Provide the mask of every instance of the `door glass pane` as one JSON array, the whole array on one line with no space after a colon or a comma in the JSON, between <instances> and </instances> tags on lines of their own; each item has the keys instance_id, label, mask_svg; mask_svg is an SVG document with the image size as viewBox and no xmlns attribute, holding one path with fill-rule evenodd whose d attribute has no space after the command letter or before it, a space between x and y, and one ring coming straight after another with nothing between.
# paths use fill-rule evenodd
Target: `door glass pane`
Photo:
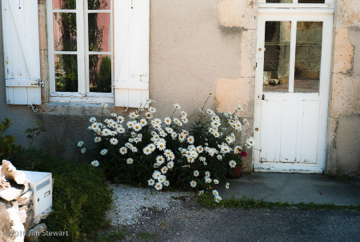
<instances>
[{"instance_id":1,"label":"door glass pane","mask_svg":"<svg viewBox=\"0 0 360 242\"><path fill-rule=\"evenodd\" d=\"M91 13L89 14L88 15L88 28L89 34L88 32L89 40L89 51L99 51L106 52L111 51L111 47L110 43L111 39L110 32L110 13Z\"/></svg>"},{"instance_id":2,"label":"door glass pane","mask_svg":"<svg viewBox=\"0 0 360 242\"><path fill-rule=\"evenodd\" d=\"M263 84L263 92L288 92L289 72L290 51L291 21L275 21L273 22L266 22L265 31L265 40L264 61Z\"/></svg>"},{"instance_id":3,"label":"door glass pane","mask_svg":"<svg viewBox=\"0 0 360 242\"><path fill-rule=\"evenodd\" d=\"M298 3L325 3L325 0L298 0Z\"/></svg>"},{"instance_id":4,"label":"door glass pane","mask_svg":"<svg viewBox=\"0 0 360 242\"><path fill-rule=\"evenodd\" d=\"M266 3L293 3L293 1L291 0L266 0Z\"/></svg>"},{"instance_id":5,"label":"door glass pane","mask_svg":"<svg viewBox=\"0 0 360 242\"><path fill-rule=\"evenodd\" d=\"M88 9L91 10L109 10L110 8L110 1L112 0L88 0Z\"/></svg>"},{"instance_id":6,"label":"door glass pane","mask_svg":"<svg viewBox=\"0 0 360 242\"><path fill-rule=\"evenodd\" d=\"M54 57L55 63L55 72L56 88L56 92L77 92L78 90L77 65L77 55L56 54Z\"/></svg>"},{"instance_id":7,"label":"door glass pane","mask_svg":"<svg viewBox=\"0 0 360 242\"><path fill-rule=\"evenodd\" d=\"M89 66L90 88L90 92L94 92L111 93L111 56L109 55L89 55Z\"/></svg>"},{"instance_id":8,"label":"door glass pane","mask_svg":"<svg viewBox=\"0 0 360 242\"><path fill-rule=\"evenodd\" d=\"M76 51L77 47L76 17L76 13L54 13L53 18L54 20L53 25L54 23L54 50L57 51Z\"/></svg>"},{"instance_id":9,"label":"door glass pane","mask_svg":"<svg viewBox=\"0 0 360 242\"><path fill-rule=\"evenodd\" d=\"M53 0L53 9L76 9L76 0Z\"/></svg>"},{"instance_id":10,"label":"door glass pane","mask_svg":"<svg viewBox=\"0 0 360 242\"><path fill-rule=\"evenodd\" d=\"M296 50L295 61L295 73L294 88L294 92L319 92L320 68L321 60L322 38L322 34L323 22L298 22L297 25Z\"/></svg>"}]
</instances>

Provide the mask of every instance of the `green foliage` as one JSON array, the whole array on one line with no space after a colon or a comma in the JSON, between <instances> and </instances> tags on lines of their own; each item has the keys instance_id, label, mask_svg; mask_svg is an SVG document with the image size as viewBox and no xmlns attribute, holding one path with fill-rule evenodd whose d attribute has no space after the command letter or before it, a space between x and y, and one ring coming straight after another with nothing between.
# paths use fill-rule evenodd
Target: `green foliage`
<instances>
[{"instance_id":1,"label":"green foliage","mask_svg":"<svg viewBox=\"0 0 360 242\"><path fill-rule=\"evenodd\" d=\"M147 240L154 240L157 234L155 233L151 233L141 232L137 234L136 233L136 237L140 239Z\"/></svg>"},{"instance_id":2,"label":"green foliage","mask_svg":"<svg viewBox=\"0 0 360 242\"><path fill-rule=\"evenodd\" d=\"M95 233L94 238L95 239L90 239L90 241L107 242L114 242L118 240L124 239L127 233L126 228L121 228L116 230L111 232L112 233L107 234L99 232Z\"/></svg>"},{"instance_id":3,"label":"green foliage","mask_svg":"<svg viewBox=\"0 0 360 242\"><path fill-rule=\"evenodd\" d=\"M202 194L204 195L197 196L197 200L201 206L212 209L217 207L234 208L242 208L246 209L257 208L280 209L280 208L295 207L302 210L313 210L317 209L336 210L353 210L360 211L360 205L356 206L350 205L346 205L340 206L332 204L319 204L311 203L307 204L303 203L293 204L295 203L279 202L266 202L262 200L256 201L252 198L243 197L240 199L233 197L230 199L224 199L218 203L214 203L214 197L208 194Z\"/></svg>"},{"instance_id":4,"label":"green foliage","mask_svg":"<svg viewBox=\"0 0 360 242\"><path fill-rule=\"evenodd\" d=\"M209 191L214 184L218 184L227 174L231 173L230 169L242 164L240 153L243 151L240 145L242 125L248 124L247 120L239 118L235 115L237 111L242 110L241 106L237 107L234 113L217 114L209 109L205 110L205 106L212 94L209 95L200 111L189 117L184 111L180 112L180 106L175 103L172 115L162 120L158 118L153 117L156 111L154 107L149 107L146 113L144 107L153 102L149 99L146 104L141 104L139 109L129 114L130 121L125 122L125 118L114 113L108 119L96 121L95 117L90 118L92 132L94 132L94 140L97 146L96 155L92 164L97 165L98 160L108 180L136 186L144 186L153 185L158 190L171 188L176 189L197 191L202 190ZM249 147L253 146L253 139L243 145ZM192 117L196 119L190 121Z\"/></svg>"},{"instance_id":5,"label":"green foliage","mask_svg":"<svg viewBox=\"0 0 360 242\"><path fill-rule=\"evenodd\" d=\"M28 138L30 142L30 146L29 149L31 150L35 140L41 133L46 131L45 127L42 124L40 120L37 120L36 122L38 126L38 127L33 126L32 128L29 128L24 132L29 135L25 136Z\"/></svg>"},{"instance_id":6,"label":"green foliage","mask_svg":"<svg viewBox=\"0 0 360 242\"><path fill-rule=\"evenodd\" d=\"M4 136L5 131L11 126L11 121L9 118L5 117L4 120L1 121L0 126L0 160L7 159L12 155L15 150L17 150L21 149L21 146L19 145L15 145L15 137L11 135L8 134Z\"/></svg>"},{"instance_id":7,"label":"green foliage","mask_svg":"<svg viewBox=\"0 0 360 242\"><path fill-rule=\"evenodd\" d=\"M16 155L12 161L15 166L19 169L27 170L31 168L36 171L42 171L51 172L54 179L53 196L53 211L45 221L50 231L69 231L69 237L65 237L60 239L71 241L76 241L84 239L85 235L108 225L108 223L105 219L105 211L110 208L112 191L109 188L104 175L100 170L90 166L89 164L77 162L69 162L51 156L41 151L32 150L31 152L25 151ZM61 237L52 238L48 237L43 241L49 241L50 239L59 240Z\"/></svg>"}]
</instances>

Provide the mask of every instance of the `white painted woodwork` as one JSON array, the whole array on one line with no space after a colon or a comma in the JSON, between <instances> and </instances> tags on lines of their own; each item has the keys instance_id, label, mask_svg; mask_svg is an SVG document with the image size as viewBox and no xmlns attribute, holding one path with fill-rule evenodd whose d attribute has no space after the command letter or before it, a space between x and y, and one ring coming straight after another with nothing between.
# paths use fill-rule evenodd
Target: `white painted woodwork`
<instances>
[{"instance_id":1,"label":"white painted woodwork","mask_svg":"<svg viewBox=\"0 0 360 242\"><path fill-rule=\"evenodd\" d=\"M23 105L32 104L37 105L41 104L40 69L39 42L38 17L38 0L2 0L2 14L4 53L5 76L6 86L6 101L8 104Z\"/></svg>"},{"instance_id":2,"label":"white painted woodwork","mask_svg":"<svg viewBox=\"0 0 360 242\"><path fill-rule=\"evenodd\" d=\"M149 14L150 0L128 0L124 1L114 1L114 28L115 56L115 73L114 86L115 106L134 107L139 107L140 103L144 104L149 97Z\"/></svg>"},{"instance_id":3,"label":"white painted woodwork","mask_svg":"<svg viewBox=\"0 0 360 242\"><path fill-rule=\"evenodd\" d=\"M330 71L331 49L333 14L333 9L310 9L302 8L301 10L291 11L287 13L285 9L271 9L259 9L257 51L257 62L255 92L255 115L254 126L259 131L254 131L255 135L255 146L253 158L254 171L269 172L289 172L322 173L324 168L325 156L325 149ZM323 22L323 30L320 75L320 82L319 93L302 93L298 92L294 93L294 76L296 28L298 21L319 21ZM273 92L263 92L264 47L265 37L265 21L292 21L292 26L290 48L289 89L287 93ZM264 100L261 99L264 93Z\"/></svg>"}]
</instances>

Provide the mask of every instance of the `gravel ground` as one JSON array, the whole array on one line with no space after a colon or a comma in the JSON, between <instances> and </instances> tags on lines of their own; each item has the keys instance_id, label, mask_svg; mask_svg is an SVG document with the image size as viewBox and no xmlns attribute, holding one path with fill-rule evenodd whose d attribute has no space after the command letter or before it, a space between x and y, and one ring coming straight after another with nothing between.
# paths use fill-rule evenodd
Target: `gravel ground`
<instances>
[{"instance_id":1,"label":"gravel ground","mask_svg":"<svg viewBox=\"0 0 360 242\"><path fill-rule=\"evenodd\" d=\"M273 210L265 209L229 209L224 208L208 209L200 207L192 193L180 192L158 192L148 189L134 188L122 185L112 185L116 198L114 209L110 212L114 225L113 231L120 228L126 229L126 237L122 241L143 241L147 240L160 241L360 241L360 211L336 211L318 210L306 211L295 208L288 208ZM179 197L174 199L171 197Z\"/></svg>"},{"instance_id":2,"label":"gravel ground","mask_svg":"<svg viewBox=\"0 0 360 242\"><path fill-rule=\"evenodd\" d=\"M193 195L193 193L185 192L168 192L156 191L155 189L145 188L139 188L131 187L126 185L118 184L110 184L110 186L113 190L113 200L112 209L107 213L107 217L111 222L112 226L126 225L130 225L134 224L138 222L142 212L148 208L151 208L160 210L164 209L169 208L171 202L176 206L180 205L180 201L174 199L171 197L177 197L188 196Z\"/></svg>"}]
</instances>

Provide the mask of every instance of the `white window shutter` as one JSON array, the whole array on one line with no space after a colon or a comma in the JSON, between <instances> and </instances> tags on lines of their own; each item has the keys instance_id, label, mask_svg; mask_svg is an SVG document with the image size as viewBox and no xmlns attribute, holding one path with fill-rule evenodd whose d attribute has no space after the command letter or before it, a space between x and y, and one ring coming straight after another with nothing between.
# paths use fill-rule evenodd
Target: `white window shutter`
<instances>
[{"instance_id":1,"label":"white window shutter","mask_svg":"<svg viewBox=\"0 0 360 242\"><path fill-rule=\"evenodd\" d=\"M24 105L32 104L37 105L41 104L40 62L39 49L38 11L38 0L2 0L2 14L3 32L4 54L5 75L6 89L7 104Z\"/></svg>"},{"instance_id":2,"label":"white window shutter","mask_svg":"<svg viewBox=\"0 0 360 242\"><path fill-rule=\"evenodd\" d=\"M139 107L140 103L145 103L145 100L149 98L149 28L150 6L150 0L116 0L114 3L114 23L115 73L114 88L115 106L130 107Z\"/></svg>"}]
</instances>

